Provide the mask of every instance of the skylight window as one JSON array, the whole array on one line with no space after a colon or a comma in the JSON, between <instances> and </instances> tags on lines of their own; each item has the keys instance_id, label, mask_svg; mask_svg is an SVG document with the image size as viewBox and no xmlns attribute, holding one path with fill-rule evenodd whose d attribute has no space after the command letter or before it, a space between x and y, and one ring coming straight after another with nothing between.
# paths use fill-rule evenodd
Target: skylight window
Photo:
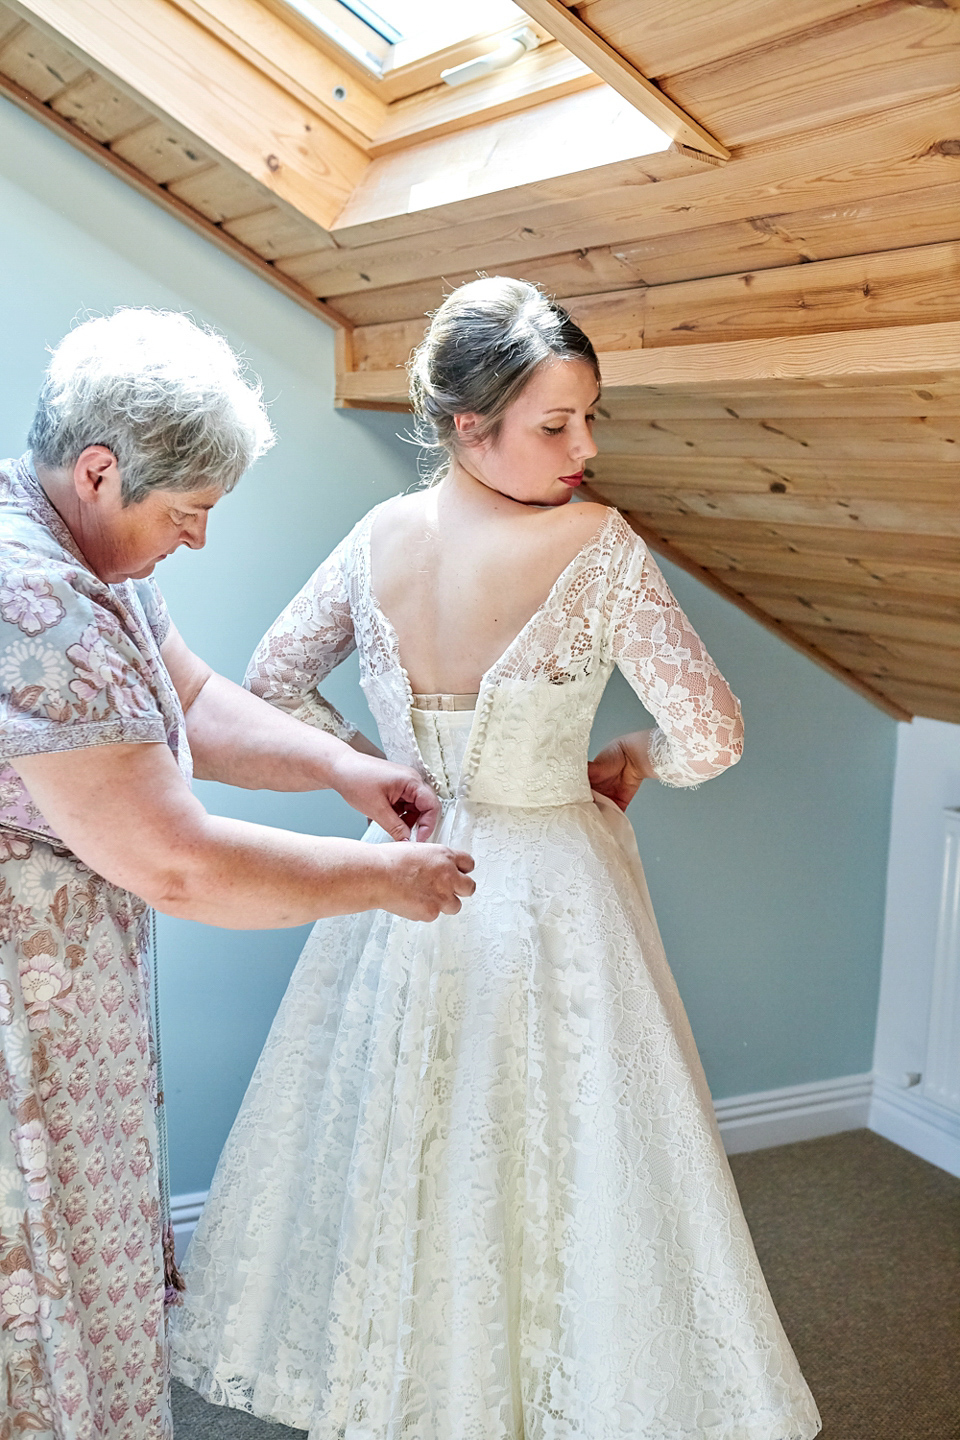
<instances>
[{"instance_id":1,"label":"skylight window","mask_svg":"<svg viewBox=\"0 0 960 1440\"><path fill-rule=\"evenodd\" d=\"M401 39L420 39L428 32L433 32L439 39L438 50L445 42L442 37L449 33L455 33L457 38L527 20L526 16L514 3L491 3L487 0L462 0L454 7L449 0L378 0L371 6L361 0L345 0L347 7L376 28L382 28L384 37L395 43Z\"/></svg>"},{"instance_id":2,"label":"skylight window","mask_svg":"<svg viewBox=\"0 0 960 1440\"><path fill-rule=\"evenodd\" d=\"M306 0L285 0L286 6L316 31L378 78L415 59L433 55L476 37L492 35L511 26L529 24L528 17L510 0L434 0Z\"/></svg>"}]
</instances>

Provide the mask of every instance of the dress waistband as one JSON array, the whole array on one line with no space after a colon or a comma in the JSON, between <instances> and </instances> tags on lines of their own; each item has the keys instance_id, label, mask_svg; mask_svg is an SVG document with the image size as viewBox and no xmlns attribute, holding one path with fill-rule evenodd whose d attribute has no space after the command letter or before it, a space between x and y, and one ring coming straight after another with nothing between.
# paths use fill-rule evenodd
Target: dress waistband
<instances>
[{"instance_id":1,"label":"dress waistband","mask_svg":"<svg viewBox=\"0 0 960 1440\"><path fill-rule=\"evenodd\" d=\"M479 697L477 693L471 694L462 694L441 693L437 694L413 694L412 698L414 707L421 710L434 711L471 711L475 709Z\"/></svg>"}]
</instances>

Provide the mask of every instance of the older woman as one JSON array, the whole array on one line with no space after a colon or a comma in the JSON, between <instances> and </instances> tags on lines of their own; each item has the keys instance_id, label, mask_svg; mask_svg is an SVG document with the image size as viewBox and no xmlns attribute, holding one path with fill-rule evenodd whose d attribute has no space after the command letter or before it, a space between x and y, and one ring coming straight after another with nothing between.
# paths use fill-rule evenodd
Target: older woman
<instances>
[{"instance_id":1,"label":"older woman","mask_svg":"<svg viewBox=\"0 0 960 1440\"><path fill-rule=\"evenodd\" d=\"M0 466L0 1161L0 1437L24 1433L56 1440L152 1440L170 1435L163 1320L164 1291L154 1086L145 958L147 907L223 926L271 928L374 907L429 921L473 891L469 858L436 845L375 846L290 833L207 815L188 789L191 772L246 787L297 790L330 787L401 839L411 824L431 832L437 801L415 773L342 743L353 732L316 696L290 717L218 675L190 652L171 624L151 573L178 546L203 547L209 511L273 440L257 388L248 384L226 342L177 315L125 311L79 326L55 350L30 436L31 455Z\"/></svg>"}]
</instances>

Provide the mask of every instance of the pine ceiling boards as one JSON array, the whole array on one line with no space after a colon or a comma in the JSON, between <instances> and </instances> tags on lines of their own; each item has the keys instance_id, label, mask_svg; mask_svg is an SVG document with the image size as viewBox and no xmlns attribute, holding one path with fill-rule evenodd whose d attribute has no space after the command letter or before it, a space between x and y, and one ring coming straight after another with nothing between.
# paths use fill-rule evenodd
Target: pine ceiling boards
<instances>
[{"instance_id":1,"label":"pine ceiling boards","mask_svg":"<svg viewBox=\"0 0 960 1440\"><path fill-rule=\"evenodd\" d=\"M490 1L472 21L469 5L445 6L460 26L407 36L388 25L371 48L338 0L8 0L0 5L0 90L337 330L338 405L403 409L406 359L442 295L479 271L531 278L564 301L599 349L605 389L589 492L620 509L651 544L891 714L960 721L960 0L593 0L574 6L555 0ZM445 84L442 72L499 50L526 27L518 62L460 86Z\"/></svg>"}]
</instances>

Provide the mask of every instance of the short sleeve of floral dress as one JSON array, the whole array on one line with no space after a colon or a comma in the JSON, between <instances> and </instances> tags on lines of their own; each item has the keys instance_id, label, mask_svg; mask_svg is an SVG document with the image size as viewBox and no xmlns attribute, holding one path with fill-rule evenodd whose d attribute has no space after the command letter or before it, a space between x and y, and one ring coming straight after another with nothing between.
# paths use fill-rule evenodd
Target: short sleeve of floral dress
<instances>
[{"instance_id":1,"label":"short sleeve of floral dress","mask_svg":"<svg viewBox=\"0 0 960 1440\"><path fill-rule=\"evenodd\" d=\"M172 1434L167 1398L153 1053L145 956L147 913L143 902L92 872L60 842L10 763L21 756L117 743L167 743L190 775L182 712L158 651L169 625L161 596L151 580L108 586L91 573L26 460L0 465L0 1354L5 1424L43 1440L159 1440Z\"/></svg>"}]
</instances>

